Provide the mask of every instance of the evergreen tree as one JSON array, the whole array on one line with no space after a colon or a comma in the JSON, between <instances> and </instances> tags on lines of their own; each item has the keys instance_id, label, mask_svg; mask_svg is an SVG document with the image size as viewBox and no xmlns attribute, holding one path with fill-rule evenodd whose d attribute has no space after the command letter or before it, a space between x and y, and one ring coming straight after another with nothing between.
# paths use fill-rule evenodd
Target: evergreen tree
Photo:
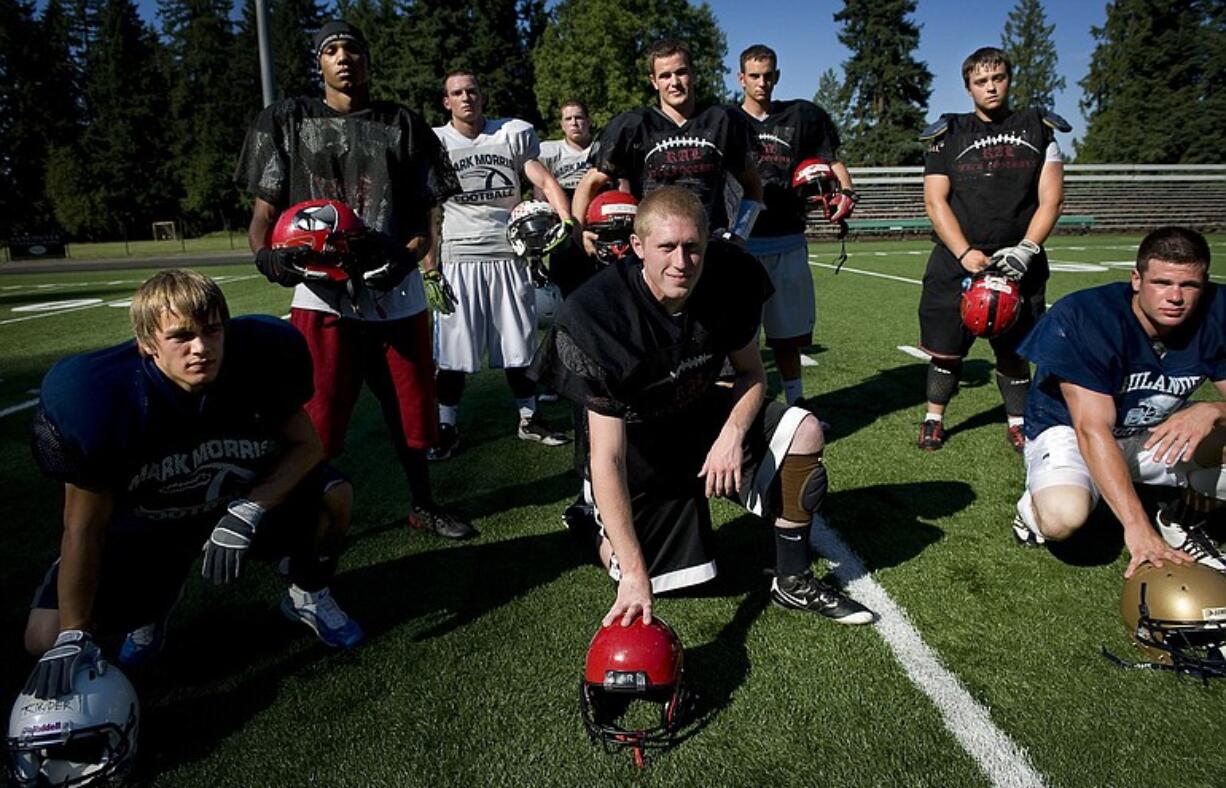
<instances>
[{"instance_id":1,"label":"evergreen tree","mask_svg":"<svg viewBox=\"0 0 1226 788\"><path fill-rule=\"evenodd\" d=\"M533 54L538 104L543 117L555 117L563 101L576 96L587 104L595 125L604 125L619 112L656 103L657 97L648 80L649 68L645 55L651 43L662 38L676 38L686 43L692 52L696 95L701 103L729 100L724 86L726 39L707 3L694 6L684 0L563 0L553 9L551 20Z\"/></svg>"},{"instance_id":2,"label":"evergreen tree","mask_svg":"<svg viewBox=\"0 0 1226 788\"><path fill-rule=\"evenodd\" d=\"M820 76L817 90L813 98L814 102L828 113L841 135L850 122L850 115L843 96L843 86L834 68L827 68Z\"/></svg>"},{"instance_id":3,"label":"evergreen tree","mask_svg":"<svg viewBox=\"0 0 1226 788\"><path fill-rule=\"evenodd\" d=\"M415 57L415 53L409 43L406 17L400 12L396 0L337 0L336 17L345 20L358 27L367 38L370 50L371 76L371 92L374 99L402 102L407 99L408 93L405 87L409 74L408 61Z\"/></svg>"},{"instance_id":4,"label":"evergreen tree","mask_svg":"<svg viewBox=\"0 0 1226 788\"><path fill-rule=\"evenodd\" d=\"M844 128L845 161L859 165L888 166L922 163L922 148L917 138L923 128L933 77L925 65L912 56L919 43L919 28L907 17L916 10L916 0L845 0L844 9L833 16L843 26L837 37L853 54L844 64L845 82L841 94L853 120Z\"/></svg>"},{"instance_id":5,"label":"evergreen tree","mask_svg":"<svg viewBox=\"0 0 1226 788\"><path fill-rule=\"evenodd\" d=\"M1065 88L1066 80L1056 72L1058 56L1053 40L1054 24L1049 25L1041 0L1019 0L1006 19L1001 46L1012 62L1012 79L1010 87L1010 106L1019 109L1038 107L1049 110L1054 108L1056 92Z\"/></svg>"},{"instance_id":6,"label":"evergreen tree","mask_svg":"<svg viewBox=\"0 0 1226 788\"><path fill-rule=\"evenodd\" d=\"M1226 2L1210 3L1199 41L1204 60L1204 68L1197 112L1189 119L1186 131L1188 146L1181 160L1188 163L1219 164L1226 162Z\"/></svg>"},{"instance_id":7,"label":"evergreen tree","mask_svg":"<svg viewBox=\"0 0 1226 788\"><path fill-rule=\"evenodd\" d=\"M1210 55L1206 50L1207 33L1205 3L1197 0L1116 0L1108 5L1105 25L1091 29L1097 42L1088 74L1080 83L1085 93L1080 105L1089 120L1085 136L1077 146L1078 162L1172 163L1183 162L1193 148L1210 152L1209 143L1220 151L1223 127L1201 129L1209 139L1193 139L1190 129L1199 128L1203 100L1221 88L1205 84Z\"/></svg>"},{"instance_id":8,"label":"evergreen tree","mask_svg":"<svg viewBox=\"0 0 1226 788\"><path fill-rule=\"evenodd\" d=\"M279 98L318 94L321 89L318 62L312 47L313 36L330 16L317 0L269 0L269 35L274 61L274 78ZM254 20L249 30L255 34Z\"/></svg>"}]
</instances>

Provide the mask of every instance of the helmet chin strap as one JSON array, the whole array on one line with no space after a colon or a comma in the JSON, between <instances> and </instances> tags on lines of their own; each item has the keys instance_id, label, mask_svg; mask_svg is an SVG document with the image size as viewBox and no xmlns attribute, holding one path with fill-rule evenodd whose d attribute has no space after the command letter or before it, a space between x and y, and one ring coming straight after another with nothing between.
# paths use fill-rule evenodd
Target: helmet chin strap
<instances>
[{"instance_id":1,"label":"helmet chin strap","mask_svg":"<svg viewBox=\"0 0 1226 788\"><path fill-rule=\"evenodd\" d=\"M840 251L839 255L836 259L835 276L841 271L841 269L848 258L846 250L846 240L849 230L849 225L845 218L839 221L839 231L837 237L840 242Z\"/></svg>"}]
</instances>

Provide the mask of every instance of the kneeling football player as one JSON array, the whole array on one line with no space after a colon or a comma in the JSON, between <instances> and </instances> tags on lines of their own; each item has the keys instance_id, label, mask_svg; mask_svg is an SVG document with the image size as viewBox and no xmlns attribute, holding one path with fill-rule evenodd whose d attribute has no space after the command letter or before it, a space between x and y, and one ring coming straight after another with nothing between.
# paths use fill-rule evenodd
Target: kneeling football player
<instances>
[{"instance_id":1,"label":"kneeling football player","mask_svg":"<svg viewBox=\"0 0 1226 788\"><path fill-rule=\"evenodd\" d=\"M565 302L533 365L534 377L587 408L589 465L598 529L594 534L601 561L617 584L617 598L603 622L651 620L653 594L702 583L716 577L708 497L725 496L774 522L777 559L771 597L782 606L813 611L845 624L871 622L873 613L812 575L807 540L813 514L819 509L827 488L821 425L808 411L765 401L765 375L756 341L763 303L772 289L758 260L729 242L708 242L707 217L699 200L683 188L672 186L651 191L639 206L631 242L637 258L602 270ZM732 386L718 384L724 360L729 358L736 373Z\"/></svg>"},{"instance_id":2,"label":"kneeling football player","mask_svg":"<svg viewBox=\"0 0 1226 788\"><path fill-rule=\"evenodd\" d=\"M363 638L362 629L341 610L327 590L350 518L352 486L322 461L321 443L302 406L312 395L312 364L302 335L283 321L258 315L232 319L217 283L194 272L167 270L152 276L137 292L130 306L136 341L60 360L43 379L32 447L42 470L65 486L61 553L35 594L25 633L26 648L40 659L25 688L40 698L68 693L77 664L101 655L94 638L123 640L115 657L122 666L137 666L155 656L162 645L167 620L183 589L190 566L203 549L203 575L217 585L237 580L250 557L287 558L291 586L280 607L288 618L307 624L328 646L352 647Z\"/></svg>"},{"instance_id":3,"label":"kneeling football player","mask_svg":"<svg viewBox=\"0 0 1226 788\"><path fill-rule=\"evenodd\" d=\"M1187 401L1207 378L1226 397L1226 296L1208 280L1210 248L1201 234L1181 227L1163 227L1153 231L1141 241L1131 282L1102 285L1065 296L1051 309L1021 346L1020 353L1037 364L1036 378L1026 401L1026 491L1018 503L1013 535L1027 545L1066 539L1085 524L1099 499L1104 499L1123 527L1124 540L1131 558L1126 574L1130 578L1142 563L1184 563L1192 560L1226 573L1226 560L1195 513L1226 499L1226 403ZM1159 509L1155 532L1133 484L1183 487L1182 505Z\"/></svg>"}]
</instances>

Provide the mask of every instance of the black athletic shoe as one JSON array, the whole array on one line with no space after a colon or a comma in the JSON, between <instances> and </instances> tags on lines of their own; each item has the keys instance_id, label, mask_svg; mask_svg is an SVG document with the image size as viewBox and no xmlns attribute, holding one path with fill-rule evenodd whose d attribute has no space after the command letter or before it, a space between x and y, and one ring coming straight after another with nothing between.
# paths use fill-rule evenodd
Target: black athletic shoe
<instances>
[{"instance_id":1,"label":"black athletic shoe","mask_svg":"<svg viewBox=\"0 0 1226 788\"><path fill-rule=\"evenodd\" d=\"M479 533L469 524L442 509L437 507L431 508L415 506L408 516L407 523L410 528L446 538L460 540L475 536Z\"/></svg>"},{"instance_id":2,"label":"black athletic shoe","mask_svg":"<svg viewBox=\"0 0 1226 788\"><path fill-rule=\"evenodd\" d=\"M1024 547L1038 547L1044 545L1046 541L1043 536L1030 529L1020 515L1015 515L1011 524L1013 535L1017 543Z\"/></svg>"},{"instance_id":3,"label":"black athletic shoe","mask_svg":"<svg viewBox=\"0 0 1226 788\"><path fill-rule=\"evenodd\" d=\"M452 424L442 423L439 430L438 442L427 450L427 458L431 461L440 461L447 460L457 452L459 447L459 434L458 427Z\"/></svg>"},{"instance_id":4,"label":"black athletic shoe","mask_svg":"<svg viewBox=\"0 0 1226 788\"><path fill-rule=\"evenodd\" d=\"M940 449L944 446L945 438L945 433L942 422L925 418L922 423L917 444L920 449L926 451L935 451Z\"/></svg>"},{"instance_id":5,"label":"black athletic shoe","mask_svg":"<svg viewBox=\"0 0 1226 788\"><path fill-rule=\"evenodd\" d=\"M568 443L570 439L563 433L553 430L535 415L531 417L520 420L517 431L517 437L522 440L540 443L545 446L554 447Z\"/></svg>"},{"instance_id":6,"label":"black athletic shoe","mask_svg":"<svg viewBox=\"0 0 1226 788\"><path fill-rule=\"evenodd\" d=\"M773 601L782 607L816 612L838 623L845 624L864 624L872 622L875 617L872 611L855 601L838 589L815 578L811 571L799 575L777 576L773 579L770 593Z\"/></svg>"}]
</instances>

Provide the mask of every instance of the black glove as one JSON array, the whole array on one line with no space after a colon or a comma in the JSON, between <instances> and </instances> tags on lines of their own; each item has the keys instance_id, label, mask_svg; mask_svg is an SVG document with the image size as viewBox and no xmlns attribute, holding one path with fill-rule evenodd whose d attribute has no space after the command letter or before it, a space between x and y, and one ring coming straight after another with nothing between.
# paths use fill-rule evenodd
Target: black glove
<instances>
[{"instance_id":1,"label":"black glove","mask_svg":"<svg viewBox=\"0 0 1226 788\"><path fill-rule=\"evenodd\" d=\"M45 652L26 681L23 692L40 699L52 699L73 691L73 679L76 672L82 665L97 664L101 659L101 652L88 632L80 630L66 630L60 632L52 648Z\"/></svg>"},{"instance_id":2,"label":"black glove","mask_svg":"<svg viewBox=\"0 0 1226 788\"><path fill-rule=\"evenodd\" d=\"M383 234L369 230L361 234L353 236L348 240L349 253L354 262L351 270L361 271L360 277L364 284L373 289L383 291L392 289L399 285L416 266L416 261L406 247L395 242Z\"/></svg>"},{"instance_id":3,"label":"black glove","mask_svg":"<svg viewBox=\"0 0 1226 788\"><path fill-rule=\"evenodd\" d=\"M241 572L243 558L250 546L259 522L265 511L260 505L240 497L229 504L226 514L221 518L203 548L204 554L202 576L217 585L227 583L237 578Z\"/></svg>"},{"instance_id":4,"label":"black glove","mask_svg":"<svg viewBox=\"0 0 1226 788\"><path fill-rule=\"evenodd\" d=\"M310 250L303 246L277 248L265 247L258 250L255 257L256 267L270 282L287 287L291 287L302 282L326 279L325 273L307 270L305 266Z\"/></svg>"}]
</instances>

